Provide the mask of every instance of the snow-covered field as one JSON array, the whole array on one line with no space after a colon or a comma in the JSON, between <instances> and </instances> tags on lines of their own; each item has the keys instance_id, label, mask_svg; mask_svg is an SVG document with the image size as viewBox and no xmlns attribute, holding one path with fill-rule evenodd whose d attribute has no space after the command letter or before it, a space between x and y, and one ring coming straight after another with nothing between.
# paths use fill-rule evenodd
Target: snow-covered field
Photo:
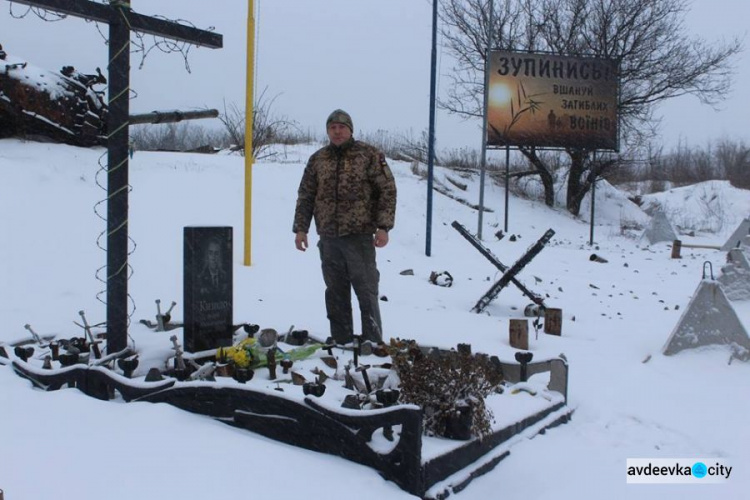
<instances>
[{"instance_id":1,"label":"snow-covered field","mask_svg":"<svg viewBox=\"0 0 750 500\"><path fill-rule=\"evenodd\" d=\"M511 265L550 227L557 233L548 246L517 277L533 291L547 296L546 305L563 309L562 337L530 333L530 349L538 356L565 354L570 364L569 403L575 410L572 422L514 446L509 457L458 495L465 499L639 498L747 498L750 485L750 433L748 429L750 364L736 361L729 364L730 350L715 346L664 357L660 351L700 282L706 260L717 275L726 255L716 250L683 248L681 260L671 260L669 244L646 245L636 232L622 227L648 223L648 216L614 188L597 189L595 246L590 248L587 201L579 219L529 200L510 198L509 230L518 240L493 236L503 225L503 188L489 183L484 202L494 211L484 215L483 241L504 264ZM338 458L298 449L163 404L101 402L72 389L43 393L5 367L0 367L0 486L7 500L209 498L406 498L410 496L369 469ZM131 163L130 233L136 244L130 291L136 305L131 332L135 338L166 334L147 331L137 320L155 315L154 300L177 301L176 318L182 317L182 232L185 225L234 226L234 320L286 331L291 325L327 335L318 253L295 251L291 227L296 191L305 161L317 146L281 148L272 161L256 164L253 176L252 267L242 267L243 211L243 159L236 156L137 152ZM78 310L85 310L90 322L105 321L105 307L95 297L105 287L94 278L106 258L95 242L105 227L93 208L106 194L94 183L102 150L0 139L0 342L26 337L26 322L41 334L79 335ZM476 233L477 211L435 192L431 257L425 257L426 182L413 174L407 163L391 162L399 190L397 223L388 246L378 252L385 337L413 338L424 344L452 347L459 342L512 361L514 352L508 344L509 318L521 318L528 301L515 287L506 288L481 316L468 311L501 274L449 225L454 219ZM683 237L683 243L721 245L750 211L750 194L721 182L653 195L676 224L699 220L720 231ZM727 483L710 485L626 485L627 458L717 458L730 463L734 468ZM478 202L478 177L461 178L437 168L436 177L450 187L446 174L469 185L466 193L454 187L454 195ZM455 280L449 289L428 283L431 272L449 271ZM746 328L750 330L750 303L738 302L734 305ZM697 196L722 198L713 215ZM593 252L608 262L590 261ZM399 274L413 268L413 277Z\"/></svg>"}]
</instances>

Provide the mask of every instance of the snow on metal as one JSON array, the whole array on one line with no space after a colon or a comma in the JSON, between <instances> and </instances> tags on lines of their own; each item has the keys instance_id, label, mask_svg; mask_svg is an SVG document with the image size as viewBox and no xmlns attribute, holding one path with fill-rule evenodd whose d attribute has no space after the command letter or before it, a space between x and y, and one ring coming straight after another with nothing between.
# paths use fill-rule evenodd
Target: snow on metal
<instances>
[{"instance_id":1,"label":"snow on metal","mask_svg":"<svg viewBox=\"0 0 750 500\"><path fill-rule=\"evenodd\" d=\"M729 345L736 344L750 350L750 337L718 281L707 279L703 279L662 350L664 355L672 355L686 349L712 345Z\"/></svg>"}]
</instances>

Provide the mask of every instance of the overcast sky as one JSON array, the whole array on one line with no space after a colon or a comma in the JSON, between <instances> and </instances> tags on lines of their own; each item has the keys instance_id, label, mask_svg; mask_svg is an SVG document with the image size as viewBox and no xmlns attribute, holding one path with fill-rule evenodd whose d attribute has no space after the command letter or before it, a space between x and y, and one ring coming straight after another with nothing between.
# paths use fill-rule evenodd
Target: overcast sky
<instances>
[{"instance_id":1,"label":"overcast sky","mask_svg":"<svg viewBox=\"0 0 750 500\"><path fill-rule=\"evenodd\" d=\"M352 114L356 132L382 129L419 134L428 127L431 26L431 0L255 0L258 17L256 93L266 88L266 96L276 97L273 110L322 135L326 115L335 108L343 108ZM187 73L183 59L177 54L151 53L140 70L138 57L133 58L132 86L139 94L131 103L131 112L145 112L159 109L216 107L221 110L224 102L244 106L245 80L247 0L219 0L212 2L173 0L134 0L130 3L136 12L185 19L200 28L212 27L224 36L224 49L193 49L188 57L192 73ZM57 70L64 65L72 65L85 73L106 65L107 49L94 24L71 18L47 24L32 14L20 20L11 17L28 11L25 6L0 0L0 42L7 52L47 69ZM718 112L690 97L677 98L661 106L662 139L670 147L680 138L692 145L705 145L707 140L726 136L750 142L750 56L747 49L738 59L734 89ZM750 6L748 0L695 0L686 22L691 32L711 41L737 35L746 36ZM438 148L469 147L478 149L481 144L480 122L466 122L439 111L437 118ZM439 93L449 85L450 60L439 52Z\"/></svg>"}]
</instances>

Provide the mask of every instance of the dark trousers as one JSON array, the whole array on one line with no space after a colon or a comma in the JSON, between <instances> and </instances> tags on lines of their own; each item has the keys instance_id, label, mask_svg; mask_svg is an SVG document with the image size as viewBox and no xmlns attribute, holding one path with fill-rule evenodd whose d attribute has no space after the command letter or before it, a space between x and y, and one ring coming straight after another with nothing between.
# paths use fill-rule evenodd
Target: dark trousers
<instances>
[{"instance_id":1,"label":"dark trousers","mask_svg":"<svg viewBox=\"0 0 750 500\"><path fill-rule=\"evenodd\" d=\"M379 272L376 265L375 249L372 235L349 235L341 237L321 237L318 244L321 260L323 277L326 285L325 297L327 316L330 322L330 333L336 343L351 343L353 335L353 323L351 301L351 289L353 288L359 303L361 318L363 339L378 342L382 342L382 326L378 298Z\"/></svg>"}]
</instances>

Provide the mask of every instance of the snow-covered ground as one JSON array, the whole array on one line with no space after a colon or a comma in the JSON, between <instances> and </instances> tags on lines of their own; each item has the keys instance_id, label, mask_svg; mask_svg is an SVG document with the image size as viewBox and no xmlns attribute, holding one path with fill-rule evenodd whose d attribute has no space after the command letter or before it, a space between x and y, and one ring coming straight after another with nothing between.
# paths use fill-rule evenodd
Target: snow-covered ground
<instances>
[{"instance_id":1,"label":"snow-covered ground","mask_svg":"<svg viewBox=\"0 0 750 500\"><path fill-rule=\"evenodd\" d=\"M750 433L748 429L750 364L736 361L729 364L730 351L723 347L704 348L665 358L660 351L702 278L704 262L711 262L717 275L726 255L716 250L683 248L681 260L672 260L668 243L647 246L629 226L648 223L648 216L614 188L597 189L595 246L590 248L587 201L579 219L532 201L511 197L508 236L499 241L493 234L503 227L503 188L487 183L484 243L507 265L514 263L549 227L557 233L549 244L517 278L564 313L561 338L530 332L530 348L538 356L565 354L570 363L569 404L576 410L570 423L513 446L510 456L459 494L459 498L617 498L746 498L750 487ZM406 498L410 496L369 468L338 458L298 449L162 404L101 402L72 389L43 393L5 367L0 367L0 483L7 500L70 499L245 498ZM182 316L182 233L184 225L234 226L234 320L285 331L292 325L325 336L327 331L318 254L295 251L291 227L296 191L305 161L316 146L280 148L276 157L253 168L252 267L242 266L244 160L236 156L137 152L131 163L130 233L137 246L130 259L134 271L129 287L136 305L131 332L134 338L169 334L149 332L137 320L155 316L154 300L177 301L176 318ZM105 227L93 208L106 194L95 183L101 150L1 139L0 150L0 342L26 337L26 322L41 334L80 335L78 311L85 310L90 322L105 321L105 307L95 297L105 287L94 278L106 258L95 242ZM455 219L476 233L477 211L435 192L431 257L425 256L426 182L412 173L408 163L390 162L398 183L397 223L388 246L378 252L385 337L413 338L424 344L452 347L461 342L512 361L508 338L509 318L521 318L528 301L515 287L506 288L481 316L468 311L501 274L449 225ZM695 237L683 236L683 243L721 245L750 212L750 194L718 182L658 194L669 216L704 222ZM627 458L718 458L734 466L728 482L714 485L626 485ZM455 196L477 203L479 179L438 170L435 176L449 186L446 175L469 185L465 192L453 187ZM431 272L449 271L455 280L449 289L428 283ZM697 197L715 194L723 200L712 215ZM750 304L734 303L746 328L750 328ZM605 263L589 260L592 252L605 259ZM702 227L718 229L716 233L700 232ZM413 268L413 277L399 274Z\"/></svg>"}]
</instances>

